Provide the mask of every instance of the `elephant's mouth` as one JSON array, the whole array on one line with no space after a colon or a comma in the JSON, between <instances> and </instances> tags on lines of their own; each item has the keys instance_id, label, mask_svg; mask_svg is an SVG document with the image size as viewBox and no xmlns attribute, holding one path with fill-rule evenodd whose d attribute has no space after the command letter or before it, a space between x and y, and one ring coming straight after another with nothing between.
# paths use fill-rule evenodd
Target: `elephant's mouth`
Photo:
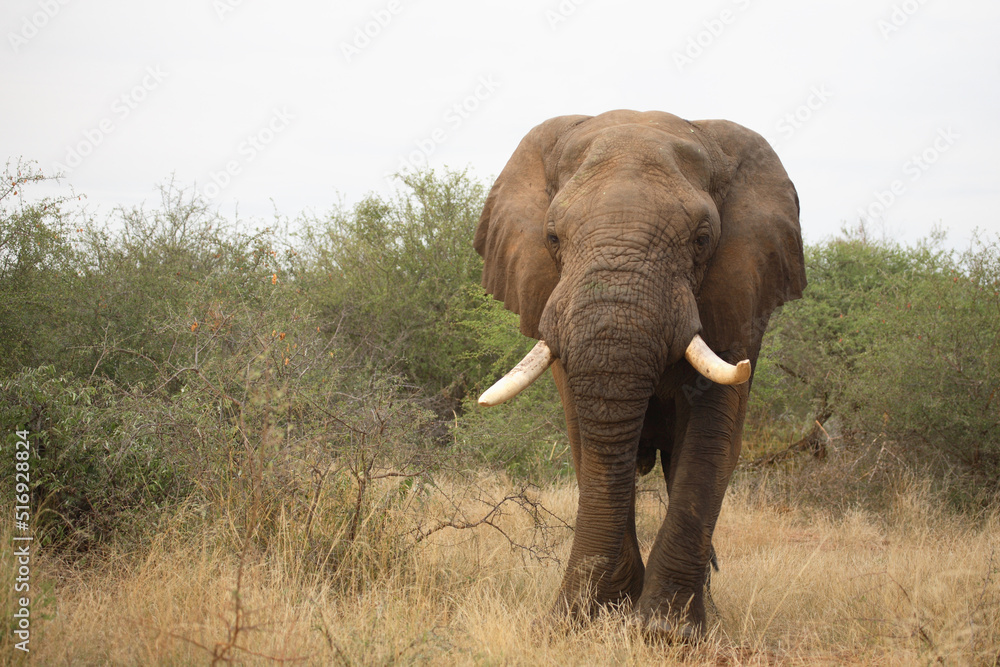
<instances>
[{"instance_id":1,"label":"elephant's mouth","mask_svg":"<svg viewBox=\"0 0 1000 667\"><path fill-rule=\"evenodd\" d=\"M545 341L540 340L516 366L479 397L478 401L481 406L495 406L512 398L532 384L551 365L555 358ZM751 366L749 360L744 359L735 365L730 364L717 356L700 335L695 334L686 349L685 358L701 375L715 383L726 385L742 384L748 380L751 374Z\"/></svg>"}]
</instances>

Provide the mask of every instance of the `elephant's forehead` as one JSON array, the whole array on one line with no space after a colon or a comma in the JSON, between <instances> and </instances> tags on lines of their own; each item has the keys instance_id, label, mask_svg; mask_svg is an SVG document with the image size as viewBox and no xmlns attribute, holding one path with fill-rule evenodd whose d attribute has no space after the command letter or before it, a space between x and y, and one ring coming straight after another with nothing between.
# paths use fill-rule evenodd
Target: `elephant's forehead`
<instances>
[{"instance_id":1,"label":"elephant's forehead","mask_svg":"<svg viewBox=\"0 0 1000 667\"><path fill-rule=\"evenodd\" d=\"M682 180L702 190L707 190L711 172L710 156L695 138L688 128L679 128L672 124L666 127L651 123L628 123L596 128L582 133L577 142L567 145L559 162L558 186L560 190L572 181L575 187L587 186L594 180L623 178L633 179L668 188L680 185Z\"/></svg>"},{"instance_id":2,"label":"elephant's forehead","mask_svg":"<svg viewBox=\"0 0 1000 667\"><path fill-rule=\"evenodd\" d=\"M698 165L677 157L671 144L652 146L647 142L639 141L633 149L626 145L618 144L613 152L589 156L562 184L552 202L551 213L556 216L588 217L608 208L627 215L640 211L671 217L677 212L691 208L702 208L710 202L708 191L708 174L702 172Z\"/></svg>"}]
</instances>

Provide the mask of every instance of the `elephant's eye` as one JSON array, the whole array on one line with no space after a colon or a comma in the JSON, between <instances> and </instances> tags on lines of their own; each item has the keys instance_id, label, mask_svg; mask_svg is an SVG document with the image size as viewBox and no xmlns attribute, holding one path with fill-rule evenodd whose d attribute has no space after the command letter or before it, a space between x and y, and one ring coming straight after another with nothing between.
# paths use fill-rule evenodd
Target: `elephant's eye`
<instances>
[{"instance_id":1,"label":"elephant's eye","mask_svg":"<svg viewBox=\"0 0 1000 667\"><path fill-rule=\"evenodd\" d=\"M710 242L710 236L707 234L701 234L695 239L695 243L699 250L703 250L709 246Z\"/></svg>"},{"instance_id":2,"label":"elephant's eye","mask_svg":"<svg viewBox=\"0 0 1000 667\"><path fill-rule=\"evenodd\" d=\"M557 235L550 233L547 237L548 243L554 247L559 245L559 239Z\"/></svg>"}]
</instances>

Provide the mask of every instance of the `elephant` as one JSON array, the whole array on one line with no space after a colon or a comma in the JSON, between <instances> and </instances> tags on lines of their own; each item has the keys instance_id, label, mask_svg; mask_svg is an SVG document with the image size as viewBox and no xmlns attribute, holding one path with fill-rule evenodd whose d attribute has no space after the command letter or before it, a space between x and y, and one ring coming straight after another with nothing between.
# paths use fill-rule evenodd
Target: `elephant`
<instances>
[{"instance_id":1,"label":"elephant","mask_svg":"<svg viewBox=\"0 0 1000 667\"><path fill-rule=\"evenodd\" d=\"M773 149L761 135L727 120L688 121L666 112L618 110L595 115L557 116L536 126L523 138L490 189L475 233L474 248L483 258L482 286L518 316L520 332L539 341L525 359L480 398L481 405L495 405L515 395L550 367L562 402L579 492L577 519L570 553L553 612L557 617L582 621L606 606L622 608L648 632L694 642L706 632L705 588L714 554L712 537L727 487L738 461L752 376L769 316L783 303L800 297L806 284L797 192ZM668 494L667 512L644 565L635 528L636 479L653 468L658 451Z\"/></svg>"}]
</instances>

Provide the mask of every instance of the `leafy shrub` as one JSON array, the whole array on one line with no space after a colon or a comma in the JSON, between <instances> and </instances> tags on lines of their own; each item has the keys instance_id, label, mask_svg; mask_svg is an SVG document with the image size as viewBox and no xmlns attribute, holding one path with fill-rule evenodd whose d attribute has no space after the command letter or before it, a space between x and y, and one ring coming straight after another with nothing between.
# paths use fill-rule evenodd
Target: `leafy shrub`
<instances>
[{"instance_id":1,"label":"leafy shrub","mask_svg":"<svg viewBox=\"0 0 1000 667\"><path fill-rule=\"evenodd\" d=\"M968 252L958 255L920 246L912 251L912 273L887 277L877 299L859 319L859 326L875 332L872 341L859 356L856 378L845 389L845 426L871 433L874 425L922 459L938 460L946 466L956 466L969 472L978 485L991 485L995 491L1000 467L1000 353L1000 245L978 241Z\"/></svg>"},{"instance_id":2,"label":"leafy shrub","mask_svg":"<svg viewBox=\"0 0 1000 667\"><path fill-rule=\"evenodd\" d=\"M409 191L391 202L372 195L357 205L349 215L339 211L324 220L306 220L304 233L309 267L295 276L320 318L335 324L371 356L381 359L420 385L436 391L449 387L462 373L472 370L461 358L472 341L460 323L469 305L468 285L480 282L481 261L472 249L472 240L485 197L483 185L470 181L463 173L449 172L439 179L431 171L403 177Z\"/></svg>"},{"instance_id":3,"label":"leafy shrub","mask_svg":"<svg viewBox=\"0 0 1000 667\"><path fill-rule=\"evenodd\" d=\"M520 334L516 315L505 310L502 303L485 294L478 286L469 288L471 306L466 312L463 324L471 332L473 343L465 355L487 370L478 376L471 392L465 399L466 411L454 434L455 447L463 451L473 453L482 466L497 463L516 479L542 480L558 475L571 474L571 457L563 410L554 381L548 373L519 395L501 406L482 408L475 403L479 394L513 367L536 342Z\"/></svg>"},{"instance_id":4,"label":"leafy shrub","mask_svg":"<svg viewBox=\"0 0 1000 667\"><path fill-rule=\"evenodd\" d=\"M294 276L305 273L299 256L268 229L242 233L223 222L203 202L170 185L163 188L160 208L121 210L103 227L84 218L74 247L66 239L65 213L22 208L19 235L9 235L3 275L22 292L3 292L26 334L6 339L12 371L0 388L0 426L6 434L28 427L35 445L32 477L36 524L48 542L83 550L110 540L138 538L152 527L163 509L191 496L227 513L247 534L264 541L277 534L280 510L306 511L315 495L315 481L339 459L347 461L358 452L356 421L376 418L380 425L380 465L402 460L425 444L426 415L409 388L387 369L393 362L360 354L345 331L337 332L315 317ZM68 286L53 280L68 275Z\"/></svg>"},{"instance_id":5,"label":"leafy shrub","mask_svg":"<svg viewBox=\"0 0 1000 667\"><path fill-rule=\"evenodd\" d=\"M7 375L18 372L22 367L36 367L49 363L74 343L65 323L73 320L75 314L73 298L77 282L78 255L69 240L71 227L65 211L67 198L45 199L32 203L25 201L25 189L47 179L33 164L20 162L15 165L8 163L0 184L0 369Z\"/></svg>"},{"instance_id":6,"label":"leafy shrub","mask_svg":"<svg viewBox=\"0 0 1000 667\"><path fill-rule=\"evenodd\" d=\"M789 304L777 315L767 336L755 383L757 424L769 420L787 425L786 434L818 422L838 427L847 443L888 446L910 464L937 471L936 476L957 471L976 487L996 491L1000 467L1000 379L996 371L1000 363L1000 245L977 239L965 254L942 249L942 233L909 248L890 241L873 241L860 233L848 236L807 250L808 286L803 299Z\"/></svg>"},{"instance_id":7,"label":"leafy shrub","mask_svg":"<svg viewBox=\"0 0 1000 667\"><path fill-rule=\"evenodd\" d=\"M152 420L143 397L118 391L109 381L85 382L71 376L60 375L52 365L26 370L0 383L0 427L12 435L17 428L29 429L32 454L30 473L33 499L35 503L34 520L45 544L71 544L82 550L111 535L136 536L160 511L193 489L188 462L194 460L196 452L180 450L172 440L170 430ZM12 463L4 460L3 472L13 478Z\"/></svg>"}]
</instances>

